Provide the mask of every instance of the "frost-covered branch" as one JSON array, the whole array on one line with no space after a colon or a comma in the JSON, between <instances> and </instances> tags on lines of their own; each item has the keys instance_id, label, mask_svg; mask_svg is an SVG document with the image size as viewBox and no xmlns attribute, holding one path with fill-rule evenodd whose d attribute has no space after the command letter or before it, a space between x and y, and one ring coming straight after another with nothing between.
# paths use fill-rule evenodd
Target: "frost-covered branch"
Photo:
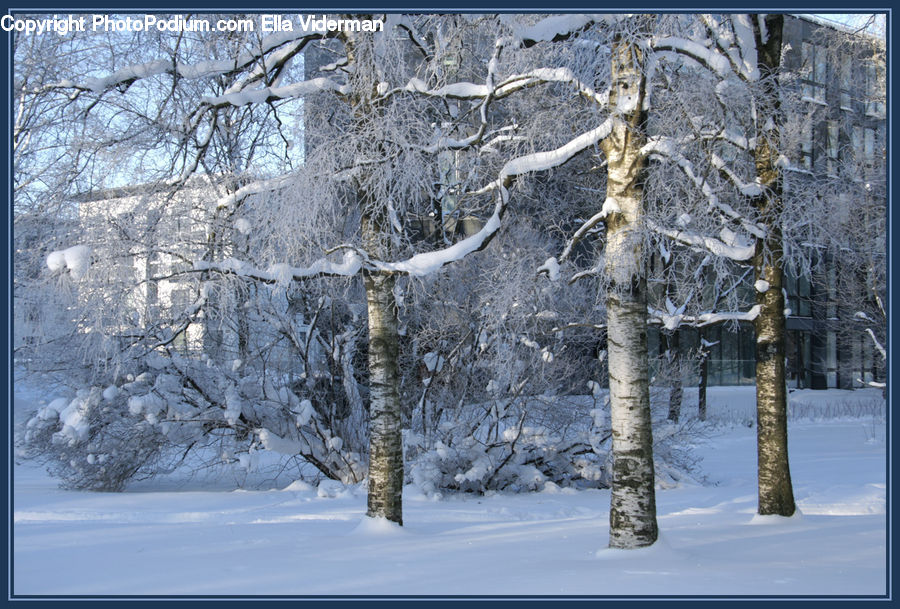
<instances>
[{"instance_id":1,"label":"frost-covered branch","mask_svg":"<svg viewBox=\"0 0 900 609\"><path fill-rule=\"evenodd\" d=\"M210 271L222 274L231 275L270 284L286 285L293 281L299 281L319 277L336 276L349 277L358 273L363 267L363 263L356 251L349 251L344 254L343 262L338 263L329 261L325 259L320 259L305 267L295 267L285 263L277 263L270 266L266 269L259 269L248 263L230 257L220 262L213 262L198 260L194 262L192 272L201 272Z\"/></svg>"},{"instance_id":2,"label":"frost-covered branch","mask_svg":"<svg viewBox=\"0 0 900 609\"><path fill-rule=\"evenodd\" d=\"M272 179L256 181L241 187L231 193L216 200L215 204L215 208L220 209L231 209L240 201L247 196L279 190L287 184L293 177L289 174L272 178Z\"/></svg>"},{"instance_id":3,"label":"frost-covered branch","mask_svg":"<svg viewBox=\"0 0 900 609\"><path fill-rule=\"evenodd\" d=\"M71 90L101 94L116 88L124 91L136 81L161 75L168 74L180 79L191 80L236 74L248 68L258 68L261 57L288 43L300 41L304 43L291 45L291 56L299 52L307 42L323 38L322 33L308 33L303 30L292 32L281 32L265 37L253 52L245 51L231 59L201 61L194 64L179 63L168 59L160 59L121 68L104 77L87 78L80 82L69 79L65 79L46 84L31 92L36 94L54 90ZM278 55L277 62L286 61L286 56ZM251 72L251 76L255 76L256 72Z\"/></svg>"},{"instance_id":4,"label":"frost-covered branch","mask_svg":"<svg viewBox=\"0 0 900 609\"><path fill-rule=\"evenodd\" d=\"M213 97L204 97L201 102L203 106L213 108L228 106L240 107L248 104L269 103L280 100L297 98L314 93L325 92L334 92L344 96L350 93L350 87L345 84L339 84L324 76L312 79L278 87L268 87L229 93Z\"/></svg>"},{"instance_id":5,"label":"frost-covered branch","mask_svg":"<svg viewBox=\"0 0 900 609\"><path fill-rule=\"evenodd\" d=\"M681 309L671 312L648 307L648 322L660 324L671 330L681 325L700 327L728 321L754 321L762 308L758 305L755 305L745 312L709 312L696 315L684 315Z\"/></svg>"},{"instance_id":6,"label":"frost-covered branch","mask_svg":"<svg viewBox=\"0 0 900 609\"><path fill-rule=\"evenodd\" d=\"M705 177L698 175L694 168L694 164L681 153L678 141L667 137L652 138L642 149L642 153L654 157L673 161L704 195L710 208L717 210L730 220L737 221L741 227L756 238L764 238L766 234L765 227L748 219L738 212L730 205L722 201ZM739 194L746 197L757 196L763 191L757 182L749 183L743 182L729 169L724 161L717 155L713 154L710 160L711 164L726 175L739 190Z\"/></svg>"},{"instance_id":7,"label":"frost-covered branch","mask_svg":"<svg viewBox=\"0 0 900 609\"><path fill-rule=\"evenodd\" d=\"M547 17L532 25L527 26L511 23L514 37L526 48L542 42L560 42L568 39L574 34L586 30L599 22L608 22L617 19L616 15L590 14L571 14L567 15L558 15Z\"/></svg>"},{"instance_id":8,"label":"frost-covered branch","mask_svg":"<svg viewBox=\"0 0 900 609\"><path fill-rule=\"evenodd\" d=\"M478 191L482 193L494 190L499 190L493 213L477 233L441 250L418 254L404 261L389 263L373 261L375 268L388 272L422 276L429 274L450 263L458 260L473 252L483 250L499 229L509 201L508 188L516 177L527 173L543 171L562 166L578 153L591 147L609 134L612 122L608 119L596 128L582 134L556 149L549 151L533 153L515 158L507 162L500 171L498 179Z\"/></svg>"},{"instance_id":9,"label":"frost-covered branch","mask_svg":"<svg viewBox=\"0 0 900 609\"><path fill-rule=\"evenodd\" d=\"M884 361L888 360L887 359L887 355L885 347L881 343L877 338L875 334L871 328L866 328L866 332L870 337L875 347L878 351Z\"/></svg>"},{"instance_id":10,"label":"frost-covered branch","mask_svg":"<svg viewBox=\"0 0 900 609\"><path fill-rule=\"evenodd\" d=\"M727 77L732 71L731 64L725 56L712 50L700 42L679 37L665 36L651 38L650 45L656 52L671 52L677 55L685 57L708 69L721 78Z\"/></svg>"},{"instance_id":11,"label":"frost-covered branch","mask_svg":"<svg viewBox=\"0 0 900 609\"><path fill-rule=\"evenodd\" d=\"M677 242L703 250L715 255L737 261L745 261L751 259L755 252L755 243L746 241L734 232L724 228L720 231L719 237L713 237L692 232L681 229L672 229L661 226L652 220L647 220L648 228L670 238Z\"/></svg>"}]
</instances>

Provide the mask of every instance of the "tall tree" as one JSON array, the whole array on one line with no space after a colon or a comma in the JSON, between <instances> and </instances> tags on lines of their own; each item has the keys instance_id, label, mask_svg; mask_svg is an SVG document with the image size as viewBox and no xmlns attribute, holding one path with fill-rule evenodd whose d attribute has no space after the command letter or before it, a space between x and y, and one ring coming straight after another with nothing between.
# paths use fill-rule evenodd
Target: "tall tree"
<instances>
[{"instance_id":1,"label":"tall tree","mask_svg":"<svg viewBox=\"0 0 900 609\"><path fill-rule=\"evenodd\" d=\"M649 391L647 339L647 286L645 257L643 250L642 220L644 205L642 189L647 159L641 152L645 144L647 80L645 51L637 42L649 31L645 17L635 26L634 39L620 34L613 44L611 52L611 81L609 103L614 110L611 134L600 143L608 164L607 190L602 209L607 210L606 272L610 279L607 298L611 424L613 436L613 483L610 513L610 548L631 548L651 545L658 537L656 514Z\"/></svg>"},{"instance_id":2,"label":"tall tree","mask_svg":"<svg viewBox=\"0 0 900 609\"><path fill-rule=\"evenodd\" d=\"M752 202L758 210L760 221L766 228L766 237L757 239L753 263L756 278L758 314L754 322L756 334L756 372L758 459L758 510L761 515L775 514L790 517L796 509L788 460L787 397L785 366L785 307L783 286L784 260L781 220L784 208L782 170L779 165L780 125L782 121L778 83L782 58L783 15L750 15L758 64L761 99L759 121L764 126L754 151L757 179L762 191Z\"/></svg>"}]
</instances>

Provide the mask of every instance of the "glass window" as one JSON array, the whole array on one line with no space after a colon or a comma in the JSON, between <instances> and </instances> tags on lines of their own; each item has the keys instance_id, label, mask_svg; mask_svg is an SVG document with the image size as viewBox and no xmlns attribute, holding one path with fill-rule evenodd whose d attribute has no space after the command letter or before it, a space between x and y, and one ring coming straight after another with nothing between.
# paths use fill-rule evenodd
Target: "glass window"
<instances>
[{"instance_id":1,"label":"glass window","mask_svg":"<svg viewBox=\"0 0 900 609\"><path fill-rule=\"evenodd\" d=\"M854 126L851 133L851 143L857 162L861 162L864 160L863 137L863 129L858 126Z\"/></svg>"},{"instance_id":2,"label":"glass window","mask_svg":"<svg viewBox=\"0 0 900 609\"><path fill-rule=\"evenodd\" d=\"M827 80L827 65L824 52L819 48L816 53L814 75L814 82L819 83L825 83Z\"/></svg>"},{"instance_id":3,"label":"glass window","mask_svg":"<svg viewBox=\"0 0 900 609\"><path fill-rule=\"evenodd\" d=\"M811 315L810 304L810 283L808 277L800 276L797 280L798 304L796 315L804 317L808 317Z\"/></svg>"},{"instance_id":4,"label":"glass window","mask_svg":"<svg viewBox=\"0 0 900 609\"><path fill-rule=\"evenodd\" d=\"M804 169L811 170L813 163L813 148L812 123L808 123L803 126L801 136L801 165Z\"/></svg>"},{"instance_id":5,"label":"glass window","mask_svg":"<svg viewBox=\"0 0 900 609\"><path fill-rule=\"evenodd\" d=\"M885 112L884 95L884 76L882 66L875 63L870 63L866 65L866 114L872 116L879 117L883 117Z\"/></svg>"},{"instance_id":6,"label":"glass window","mask_svg":"<svg viewBox=\"0 0 900 609\"><path fill-rule=\"evenodd\" d=\"M828 121L827 126L827 145L826 149L827 157L827 170L830 175L835 175L837 172L837 165L839 145L839 130L837 121Z\"/></svg>"},{"instance_id":7,"label":"glass window","mask_svg":"<svg viewBox=\"0 0 900 609\"><path fill-rule=\"evenodd\" d=\"M872 162L875 158L875 129L865 129L864 148L864 154L867 162Z\"/></svg>"},{"instance_id":8,"label":"glass window","mask_svg":"<svg viewBox=\"0 0 900 609\"><path fill-rule=\"evenodd\" d=\"M840 105L843 110L851 111L853 110L851 97L852 69L850 59L846 57L842 60L840 71L840 85L841 89L840 94Z\"/></svg>"},{"instance_id":9,"label":"glass window","mask_svg":"<svg viewBox=\"0 0 900 609\"><path fill-rule=\"evenodd\" d=\"M824 50L809 42L802 42L802 52L803 72L805 79L803 86L803 96L806 101L812 101L825 104L825 83L827 79L827 62Z\"/></svg>"}]
</instances>

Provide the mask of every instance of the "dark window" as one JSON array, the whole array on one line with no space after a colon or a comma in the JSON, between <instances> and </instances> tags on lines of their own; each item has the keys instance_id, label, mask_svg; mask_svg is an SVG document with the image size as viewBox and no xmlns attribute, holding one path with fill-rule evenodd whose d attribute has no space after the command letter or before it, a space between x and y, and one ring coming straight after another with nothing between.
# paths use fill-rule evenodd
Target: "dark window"
<instances>
[{"instance_id":1,"label":"dark window","mask_svg":"<svg viewBox=\"0 0 900 609\"><path fill-rule=\"evenodd\" d=\"M824 50L809 42L802 42L802 68L804 77L803 84L803 96L805 100L825 104L825 84L827 80L827 62Z\"/></svg>"}]
</instances>

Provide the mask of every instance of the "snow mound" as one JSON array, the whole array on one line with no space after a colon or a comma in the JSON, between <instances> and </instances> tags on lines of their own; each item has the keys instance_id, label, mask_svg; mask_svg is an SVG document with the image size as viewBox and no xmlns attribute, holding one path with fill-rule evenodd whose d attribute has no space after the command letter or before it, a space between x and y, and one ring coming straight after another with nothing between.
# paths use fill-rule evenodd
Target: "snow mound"
<instances>
[{"instance_id":1,"label":"snow mound","mask_svg":"<svg viewBox=\"0 0 900 609\"><path fill-rule=\"evenodd\" d=\"M398 524L383 517L374 517L364 516L358 526L351 531L350 535L358 535L366 537L374 537L393 536L406 534L406 531Z\"/></svg>"},{"instance_id":2,"label":"snow mound","mask_svg":"<svg viewBox=\"0 0 900 609\"><path fill-rule=\"evenodd\" d=\"M349 491L343 483L335 480L324 480L318 485L317 492L317 496L321 498L336 498L343 497L349 494Z\"/></svg>"},{"instance_id":3,"label":"snow mound","mask_svg":"<svg viewBox=\"0 0 900 609\"><path fill-rule=\"evenodd\" d=\"M296 480L281 490L283 491L304 492L310 492L316 490L313 486L302 480Z\"/></svg>"}]
</instances>

